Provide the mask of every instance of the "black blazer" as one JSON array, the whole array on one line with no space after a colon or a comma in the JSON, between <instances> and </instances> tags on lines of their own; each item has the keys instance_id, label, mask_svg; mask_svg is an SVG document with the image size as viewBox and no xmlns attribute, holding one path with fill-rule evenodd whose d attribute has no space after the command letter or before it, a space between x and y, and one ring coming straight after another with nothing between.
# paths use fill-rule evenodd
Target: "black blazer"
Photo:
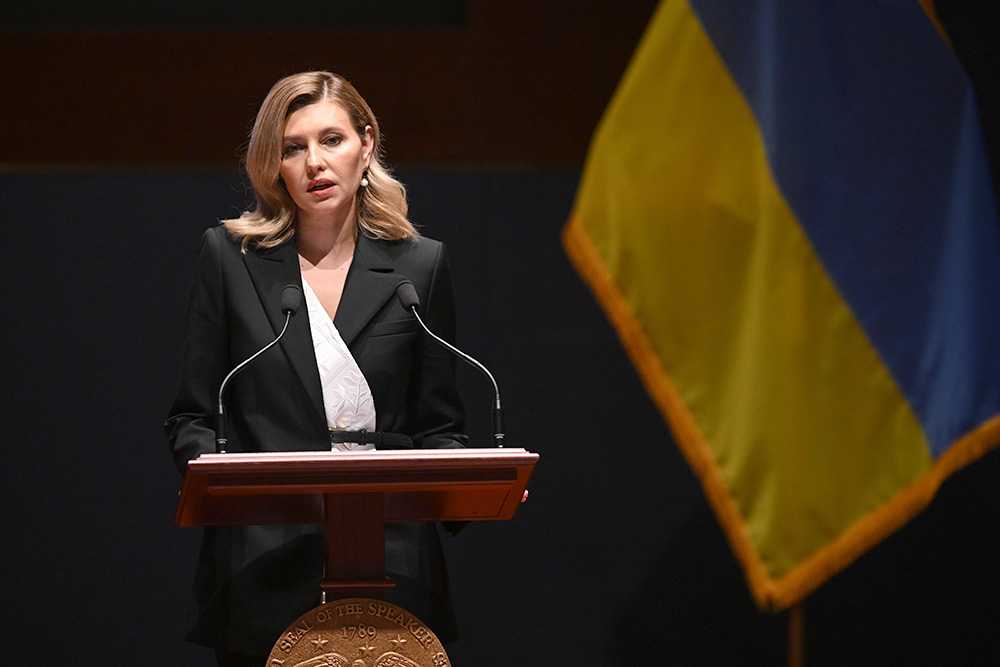
<instances>
[{"instance_id":1,"label":"black blazer","mask_svg":"<svg viewBox=\"0 0 1000 667\"><path fill-rule=\"evenodd\" d=\"M420 298L421 315L434 332L453 340L455 324L451 276L444 245L427 238L383 243L360 235L334 322L372 389L378 430L409 434L417 448L465 447L463 407L454 384L454 358L423 334L411 313L404 310L394 294L400 280L410 279ZM177 467L183 472L189 460L216 449L213 422L219 386L228 371L272 340L282 328L281 297L286 284L302 285L294 239L275 248L244 252L222 227L214 227L203 236L191 295L179 389L165 426ZM320 602L318 582L322 575L324 539L321 526L254 526L206 529L196 576L194 617L188 638L198 643L248 654L267 653L286 626ZM303 307L292 319L283 339L232 380L227 396L229 452L329 450L327 426L307 313ZM440 542L435 524L388 524L385 565L398 584L390 598L428 623L442 641L454 640L455 630Z\"/></svg>"}]
</instances>

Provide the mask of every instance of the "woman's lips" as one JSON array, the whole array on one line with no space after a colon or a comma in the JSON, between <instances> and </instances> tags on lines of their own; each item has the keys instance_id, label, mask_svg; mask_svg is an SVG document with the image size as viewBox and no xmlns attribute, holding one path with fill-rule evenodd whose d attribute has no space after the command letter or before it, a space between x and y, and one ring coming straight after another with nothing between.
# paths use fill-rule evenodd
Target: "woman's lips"
<instances>
[{"instance_id":1,"label":"woman's lips","mask_svg":"<svg viewBox=\"0 0 1000 667\"><path fill-rule=\"evenodd\" d=\"M329 189L334 185L332 182L323 180L325 181L318 181L311 183L307 189L308 192L313 193L320 193L325 191Z\"/></svg>"}]
</instances>

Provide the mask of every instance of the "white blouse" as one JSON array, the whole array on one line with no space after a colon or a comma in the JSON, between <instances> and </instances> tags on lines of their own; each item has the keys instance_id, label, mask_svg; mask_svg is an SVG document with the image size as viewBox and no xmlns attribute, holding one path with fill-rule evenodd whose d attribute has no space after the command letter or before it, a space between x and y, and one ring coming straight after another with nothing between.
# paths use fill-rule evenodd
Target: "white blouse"
<instances>
[{"instance_id":1,"label":"white blouse","mask_svg":"<svg viewBox=\"0 0 1000 667\"><path fill-rule=\"evenodd\" d=\"M328 427L339 430L363 430L374 431L376 426L376 414L373 398L367 381L331 319L304 277L303 285L317 364L319 372ZM374 449L374 444L342 443L332 443L331 448L335 450L359 450Z\"/></svg>"}]
</instances>

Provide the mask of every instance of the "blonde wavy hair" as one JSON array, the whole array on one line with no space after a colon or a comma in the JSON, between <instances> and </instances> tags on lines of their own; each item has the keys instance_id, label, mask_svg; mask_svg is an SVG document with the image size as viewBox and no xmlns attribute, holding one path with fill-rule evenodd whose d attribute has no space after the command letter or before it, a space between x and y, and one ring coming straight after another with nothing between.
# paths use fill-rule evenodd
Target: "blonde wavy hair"
<instances>
[{"instance_id":1,"label":"blonde wavy hair","mask_svg":"<svg viewBox=\"0 0 1000 667\"><path fill-rule=\"evenodd\" d=\"M368 169L368 186L359 188L357 195L357 229L370 238L392 240L419 236L417 231L407 217L408 209L405 186L393 177L382 161L380 130L376 119L367 103L350 83L338 75L323 70L295 74L281 79L273 86L261 106L252 129L245 159L245 169L255 195L256 207L237 218L222 221L231 235L241 241L244 253L251 245L264 248L278 246L294 236L297 208L280 177L282 139L288 117L297 110L323 100L331 100L341 105L347 112L355 130L363 139L366 126L372 127L374 148Z\"/></svg>"}]
</instances>

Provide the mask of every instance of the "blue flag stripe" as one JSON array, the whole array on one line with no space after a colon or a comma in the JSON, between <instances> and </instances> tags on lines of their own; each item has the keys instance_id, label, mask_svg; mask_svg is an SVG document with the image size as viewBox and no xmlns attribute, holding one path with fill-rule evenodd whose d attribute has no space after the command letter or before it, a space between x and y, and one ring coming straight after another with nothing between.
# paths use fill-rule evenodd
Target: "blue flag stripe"
<instances>
[{"instance_id":1,"label":"blue flag stripe","mask_svg":"<svg viewBox=\"0 0 1000 667\"><path fill-rule=\"evenodd\" d=\"M936 458L959 437L1000 411L1000 232L972 89L957 61L915 0L818 2L791 0L691 0L691 5L750 106L761 129L774 178L832 278L920 420Z\"/></svg>"}]
</instances>

